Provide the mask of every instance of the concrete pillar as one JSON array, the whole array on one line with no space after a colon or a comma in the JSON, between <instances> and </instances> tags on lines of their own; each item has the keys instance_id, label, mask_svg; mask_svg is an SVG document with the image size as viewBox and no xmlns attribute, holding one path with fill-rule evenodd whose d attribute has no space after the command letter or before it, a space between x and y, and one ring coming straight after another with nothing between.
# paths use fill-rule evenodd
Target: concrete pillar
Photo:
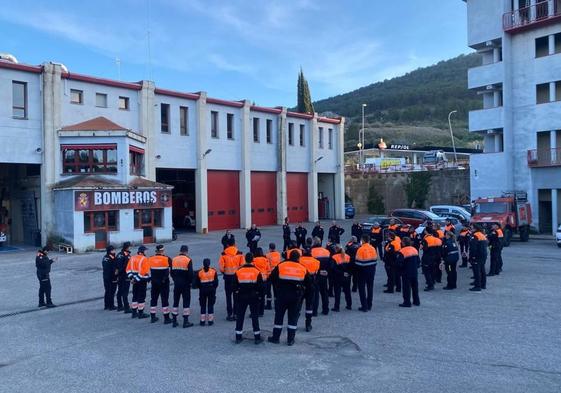
<instances>
[{"instance_id":1,"label":"concrete pillar","mask_svg":"<svg viewBox=\"0 0 561 393\"><path fill-rule=\"evenodd\" d=\"M501 52L501 48L493 48L493 63L496 63L500 61Z\"/></svg>"},{"instance_id":2,"label":"concrete pillar","mask_svg":"<svg viewBox=\"0 0 561 393\"><path fill-rule=\"evenodd\" d=\"M277 152L278 156L277 181L277 224L282 225L288 214L287 201L287 170L286 166L287 158L287 108L283 108L277 119Z\"/></svg>"},{"instance_id":3,"label":"concrete pillar","mask_svg":"<svg viewBox=\"0 0 561 393\"><path fill-rule=\"evenodd\" d=\"M552 214L552 231L553 235L555 235L557 228L559 224L558 217L558 208L559 210L558 201L558 190L556 189L552 189L551 192Z\"/></svg>"},{"instance_id":4,"label":"concrete pillar","mask_svg":"<svg viewBox=\"0 0 561 393\"><path fill-rule=\"evenodd\" d=\"M555 102L556 100L556 82L551 82L549 83L550 87L549 92L549 96L550 102Z\"/></svg>"},{"instance_id":5,"label":"concrete pillar","mask_svg":"<svg viewBox=\"0 0 561 393\"><path fill-rule=\"evenodd\" d=\"M417 153L414 153L413 156L413 164L416 165L418 164L418 157Z\"/></svg>"},{"instance_id":6,"label":"concrete pillar","mask_svg":"<svg viewBox=\"0 0 561 393\"><path fill-rule=\"evenodd\" d=\"M208 148L207 139L208 128L207 125L207 106L206 102L207 96L207 92L200 92L200 96L197 102L196 107L197 147L196 151L197 157L197 167L195 173L196 214L196 230L200 233L206 233L208 230L208 192L207 169L207 158L203 157Z\"/></svg>"},{"instance_id":7,"label":"concrete pillar","mask_svg":"<svg viewBox=\"0 0 561 393\"><path fill-rule=\"evenodd\" d=\"M536 10L535 3L536 5L536 0L530 0L530 4L529 15L530 21L532 21L536 19Z\"/></svg>"},{"instance_id":8,"label":"concrete pillar","mask_svg":"<svg viewBox=\"0 0 561 393\"><path fill-rule=\"evenodd\" d=\"M501 92L499 91L494 91L493 94L493 107L495 108L501 106L500 97Z\"/></svg>"},{"instance_id":9,"label":"concrete pillar","mask_svg":"<svg viewBox=\"0 0 561 393\"><path fill-rule=\"evenodd\" d=\"M551 55L555 54L555 36L551 34L551 35L548 36L548 54Z\"/></svg>"},{"instance_id":10,"label":"concrete pillar","mask_svg":"<svg viewBox=\"0 0 561 393\"><path fill-rule=\"evenodd\" d=\"M157 142L160 139L158 134L160 130L156 130L155 123L155 114L160 112L160 108L155 106L155 84L151 81L142 81L142 88L140 92L140 102L141 102L139 114L140 118L139 126L141 134L147 138L145 149L145 169L146 177L150 180L156 181L156 171L157 161L156 157L158 149Z\"/></svg>"},{"instance_id":11,"label":"concrete pillar","mask_svg":"<svg viewBox=\"0 0 561 393\"><path fill-rule=\"evenodd\" d=\"M548 16L554 16L555 14L555 4L554 0L548 0Z\"/></svg>"},{"instance_id":12,"label":"concrete pillar","mask_svg":"<svg viewBox=\"0 0 561 393\"><path fill-rule=\"evenodd\" d=\"M558 150L557 141L557 131L553 129L550 133L551 163L557 163L558 159L557 157L558 153L557 148Z\"/></svg>"},{"instance_id":13,"label":"concrete pillar","mask_svg":"<svg viewBox=\"0 0 561 393\"><path fill-rule=\"evenodd\" d=\"M344 141L345 123L345 119L341 117L341 121L338 128L334 129L337 133L334 143L336 143L337 161L337 171L335 175L334 195L335 195L334 207L335 217L337 219L345 219L345 210L344 206L345 202L345 179L344 156Z\"/></svg>"},{"instance_id":14,"label":"concrete pillar","mask_svg":"<svg viewBox=\"0 0 561 393\"><path fill-rule=\"evenodd\" d=\"M495 153L503 151L502 150L502 136L500 133L496 133L494 136L494 151Z\"/></svg>"},{"instance_id":15,"label":"concrete pillar","mask_svg":"<svg viewBox=\"0 0 561 393\"><path fill-rule=\"evenodd\" d=\"M313 118L310 121L310 144L309 148L310 160L310 171L308 177L308 201L309 221L312 222L318 221L318 175L316 158L317 160L318 136L319 132L318 128L317 113L315 113Z\"/></svg>"},{"instance_id":16,"label":"concrete pillar","mask_svg":"<svg viewBox=\"0 0 561 393\"><path fill-rule=\"evenodd\" d=\"M241 169L239 178L240 186L240 227L247 229L251 226L252 217L251 212L251 150L250 141L252 141L252 135L253 135L251 127L250 110L251 104L249 100L245 100L244 105L241 109L241 129L240 133L241 149Z\"/></svg>"},{"instance_id":17,"label":"concrete pillar","mask_svg":"<svg viewBox=\"0 0 561 393\"><path fill-rule=\"evenodd\" d=\"M61 108L62 88L61 75L62 71L60 65L45 62L42 75L43 113L43 145L41 175L41 198L40 202L41 218L41 238L42 244L46 244L48 237L55 232L56 225L54 211L54 194L52 188L56 181L57 177L57 164L61 162L59 145L58 130L62 127L61 120Z\"/></svg>"}]
</instances>

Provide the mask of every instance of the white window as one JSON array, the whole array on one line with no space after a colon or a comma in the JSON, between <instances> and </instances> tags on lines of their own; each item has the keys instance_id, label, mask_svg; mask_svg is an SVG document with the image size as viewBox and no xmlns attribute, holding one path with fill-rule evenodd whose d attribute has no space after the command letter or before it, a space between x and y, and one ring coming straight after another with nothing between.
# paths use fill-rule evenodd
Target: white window
<instances>
[{"instance_id":1,"label":"white window","mask_svg":"<svg viewBox=\"0 0 561 393\"><path fill-rule=\"evenodd\" d=\"M129 110L129 97L121 96L119 98L119 109L122 110Z\"/></svg>"},{"instance_id":2,"label":"white window","mask_svg":"<svg viewBox=\"0 0 561 393\"><path fill-rule=\"evenodd\" d=\"M27 82L12 81L12 114L14 118L19 119L27 119Z\"/></svg>"},{"instance_id":3,"label":"white window","mask_svg":"<svg viewBox=\"0 0 561 393\"><path fill-rule=\"evenodd\" d=\"M289 123L288 126L288 141L289 145L294 145L294 123Z\"/></svg>"},{"instance_id":4,"label":"white window","mask_svg":"<svg viewBox=\"0 0 561 393\"><path fill-rule=\"evenodd\" d=\"M299 129L299 143L301 147L305 146L305 126L302 124L300 124Z\"/></svg>"},{"instance_id":5,"label":"white window","mask_svg":"<svg viewBox=\"0 0 561 393\"><path fill-rule=\"evenodd\" d=\"M324 131L323 127L319 127L319 148L322 149L324 148L324 136L323 138Z\"/></svg>"},{"instance_id":6,"label":"white window","mask_svg":"<svg viewBox=\"0 0 561 393\"><path fill-rule=\"evenodd\" d=\"M83 90L71 89L70 92L71 103L76 104L83 104Z\"/></svg>"},{"instance_id":7,"label":"white window","mask_svg":"<svg viewBox=\"0 0 561 393\"><path fill-rule=\"evenodd\" d=\"M211 111L211 137L213 138L217 138L219 137L218 126L219 126L218 121L218 112L216 111Z\"/></svg>"},{"instance_id":8,"label":"white window","mask_svg":"<svg viewBox=\"0 0 561 393\"><path fill-rule=\"evenodd\" d=\"M253 140L255 143L259 143L260 141L260 119L256 117L254 117L253 120Z\"/></svg>"},{"instance_id":9,"label":"white window","mask_svg":"<svg viewBox=\"0 0 561 393\"><path fill-rule=\"evenodd\" d=\"M107 94L101 93L96 93L96 106L98 107L107 108Z\"/></svg>"},{"instance_id":10,"label":"white window","mask_svg":"<svg viewBox=\"0 0 561 393\"><path fill-rule=\"evenodd\" d=\"M272 128L273 122L271 119L267 119L266 122L266 139L268 144L272 144Z\"/></svg>"},{"instance_id":11,"label":"white window","mask_svg":"<svg viewBox=\"0 0 561 393\"><path fill-rule=\"evenodd\" d=\"M333 149L333 129L329 128L331 129L328 129L328 147L329 149Z\"/></svg>"}]
</instances>

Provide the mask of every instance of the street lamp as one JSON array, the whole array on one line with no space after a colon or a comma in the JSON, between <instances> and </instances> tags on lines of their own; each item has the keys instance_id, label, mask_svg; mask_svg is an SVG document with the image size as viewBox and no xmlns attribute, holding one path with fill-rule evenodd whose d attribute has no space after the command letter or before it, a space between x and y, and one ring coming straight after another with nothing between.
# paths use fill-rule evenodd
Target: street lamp
<instances>
[{"instance_id":1,"label":"street lamp","mask_svg":"<svg viewBox=\"0 0 561 393\"><path fill-rule=\"evenodd\" d=\"M361 145L360 163L363 168L364 166L364 158L365 134L365 107L368 105L364 103L362 105L362 124L361 133L359 133L359 142Z\"/></svg>"},{"instance_id":2,"label":"street lamp","mask_svg":"<svg viewBox=\"0 0 561 393\"><path fill-rule=\"evenodd\" d=\"M454 154L454 163L457 164L457 156L454 138L451 122L451 116L459 111L456 110L454 110L450 112L448 116L449 127L452 143L453 150Z\"/></svg>"}]
</instances>

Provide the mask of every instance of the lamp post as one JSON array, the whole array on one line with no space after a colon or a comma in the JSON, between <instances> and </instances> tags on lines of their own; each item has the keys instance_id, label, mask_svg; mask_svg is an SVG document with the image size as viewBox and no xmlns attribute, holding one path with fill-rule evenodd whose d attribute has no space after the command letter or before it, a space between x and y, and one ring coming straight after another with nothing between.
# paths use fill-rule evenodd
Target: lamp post
<instances>
[{"instance_id":1,"label":"lamp post","mask_svg":"<svg viewBox=\"0 0 561 393\"><path fill-rule=\"evenodd\" d=\"M365 137L365 107L368 105L364 103L362 105L362 124L361 133L359 133L359 142L361 145L360 163L363 170L364 170L364 163L365 159L364 155Z\"/></svg>"},{"instance_id":2,"label":"lamp post","mask_svg":"<svg viewBox=\"0 0 561 393\"><path fill-rule=\"evenodd\" d=\"M448 116L449 127L452 143L453 150L454 154L454 163L457 164L457 156L454 138L451 122L451 116L459 111L456 110L454 110L450 112Z\"/></svg>"}]
</instances>

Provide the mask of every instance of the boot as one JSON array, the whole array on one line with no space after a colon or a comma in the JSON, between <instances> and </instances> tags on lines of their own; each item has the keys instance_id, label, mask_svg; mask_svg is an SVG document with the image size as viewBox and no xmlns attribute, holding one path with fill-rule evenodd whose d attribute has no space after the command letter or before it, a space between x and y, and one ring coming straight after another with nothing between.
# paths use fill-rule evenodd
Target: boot
<instances>
[{"instance_id":1,"label":"boot","mask_svg":"<svg viewBox=\"0 0 561 393\"><path fill-rule=\"evenodd\" d=\"M305 330L306 332L310 332L312 329L312 319L310 315L310 317L306 316L305 325Z\"/></svg>"},{"instance_id":2,"label":"boot","mask_svg":"<svg viewBox=\"0 0 561 393\"><path fill-rule=\"evenodd\" d=\"M177 315L173 314L175 315L172 315L172 321L173 319L172 326L174 328L176 328L178 325L177 319Z\"/></svg>"},{"instance_id":3,"label":"boot","mask_svg":"<svg viewBox=\"0 0 561 393\"><path fill-rule=\"evenodd\" d=\"M48 301L46 305L47 308L53 308L57 306L50 301Z\"/></svg>"},{"instance_id":4,"label":"boot","mask_svg":"<svg viewBox=\"0 0 561 393\"><path fill-rule=\"evenodd\" d=\"M124 310L123 306L119 306L117 307L117 311L121 312L119 311L124 311Z\"/></svg>"},{"instance_id":5,"label":"boot","mask_svg":"<svg viewBox=\"0 0 561 393\"><path fill-rule=\"evenodd\" d=\"M140 319L148 318L148 315L144 313L144 311L143 310L139 310L138 313L137 318Z\"/></svg>"},{"instance_id":6,"label":"boot","mask_svg":"<svg viewBox=\"0 0 561 393\"><path fill-rule=\"evenodd\" d=\"M131 313L131 315L132 313L131 318L133 318L133 319L137 317L138 314L137 309L132 309Z\"/></svg>"},{"instance_id":7,"label":"boot","mask_svg":"<svg viewBox=\"0 0 561 393\"><path fill-rule=\"evenodd\" d=\"M272 304L271 300L267 300L265 308L267 310L272 310Z\"/></svg>"},{"instance_id":8,"label":"boot","mask_svg":"<svg viewBox=\"0 0 561 393\"><path fill-rule=\"evenodd\" d=\"M262 339L260 334L255 334L254 337L254 343L257 345L262 343L263 341L263 339Z\"/></svg>"},{"instance_id":9,"label":"boot","mask_svg":"<svg viewBox=\"0 0 561 393\"><path fill-rule=\"evenodd\" d=\"M164 324L171 324L172 322L171 318L170 318L169 314L164 314Z\"/></svg>"},{"instance_id":10,"label":"boot","mask_svg":"<svg viewBox=\"0 0 561 393\"><path fill-rule=\"evenodd\" d=\"M269 337L268 338L268 342L276 344L279 344L280 340L280 337L282 329L278 328L273 328L273 335Z\"/></svg>"},{"instance_id":11,"label":"boot","mask_svg":"<svg viewBox=\"0 0 561 393\"><path fill-rule=\"evenodd\" d=\"M214 321L213 320L209 320L208 322L208 326L212 326L214 323Z\"/></svg>"},{"instance_id":12,"label":"boot","mask_svg":"<svg viewBox=\"0 0 561 393\"><path fill-rule=\"evenodd\" d=\"M205 320L201 320L200 322L200 326L205 326L206 325L206 321Z\"/></svg>"},{"instance_id":13,"label":"boot","mask_svg":"<svg viewBox=\"0 0 561 393\"><path fill-rule=\"evenodd\" d=\"M243 340L243 338L242 334L237 334L236 332L235 343L237 344L241 343Z\"/></svg>"},{"instance_id":14,"label":"boot","mask_svg":"<svg viewBox=\"0 0 561 393\"><path fill-rule=\"evenodd\" d=\"M43 302L39 302L38 307L41 308L39 307L44 307L47 305Z\"/></svg>"},{"instance_id":15,"label":"boot","mask_svg":"<svg viewBox=\"0 0 561 393\"><path fill-rule=\"evenodd\" d=\"M128 314L132 313L132 310L131 309L127 307L127 308L124 309L124 314Z\"/></svg>"},{"instance_id":16,"label":"boot","mask_svg":"<svg viewBox=\"0 0 561 393\"><path fill-rule=\"evenodd\" d=\"M287 332L287 345L290 346L294 345L295 341L295 336L296 330L294 329L288 329Z\"/></svg>"},{"instance_id":17,"label":"boot","mask_svg":"<svg viewBox=\"0 0 561 393\"><path fill-rule=\"evenodd\" d=\"M188 328L193 326L193 323L189 322L189 316L184 316L183 319L183 328Z\"/></svg>"},{"instance_id":18,"label":"boot","mask_svg":"<svg viewBox=\"0 0 561 393\"><path fill-rule=\"evenodd\" d=\"M153 315L152 313L150 314L151 320L150 322L153 323L157 322L159 320L158 316L157 318L155 312Z\"/></svg>"}]
</instances>

